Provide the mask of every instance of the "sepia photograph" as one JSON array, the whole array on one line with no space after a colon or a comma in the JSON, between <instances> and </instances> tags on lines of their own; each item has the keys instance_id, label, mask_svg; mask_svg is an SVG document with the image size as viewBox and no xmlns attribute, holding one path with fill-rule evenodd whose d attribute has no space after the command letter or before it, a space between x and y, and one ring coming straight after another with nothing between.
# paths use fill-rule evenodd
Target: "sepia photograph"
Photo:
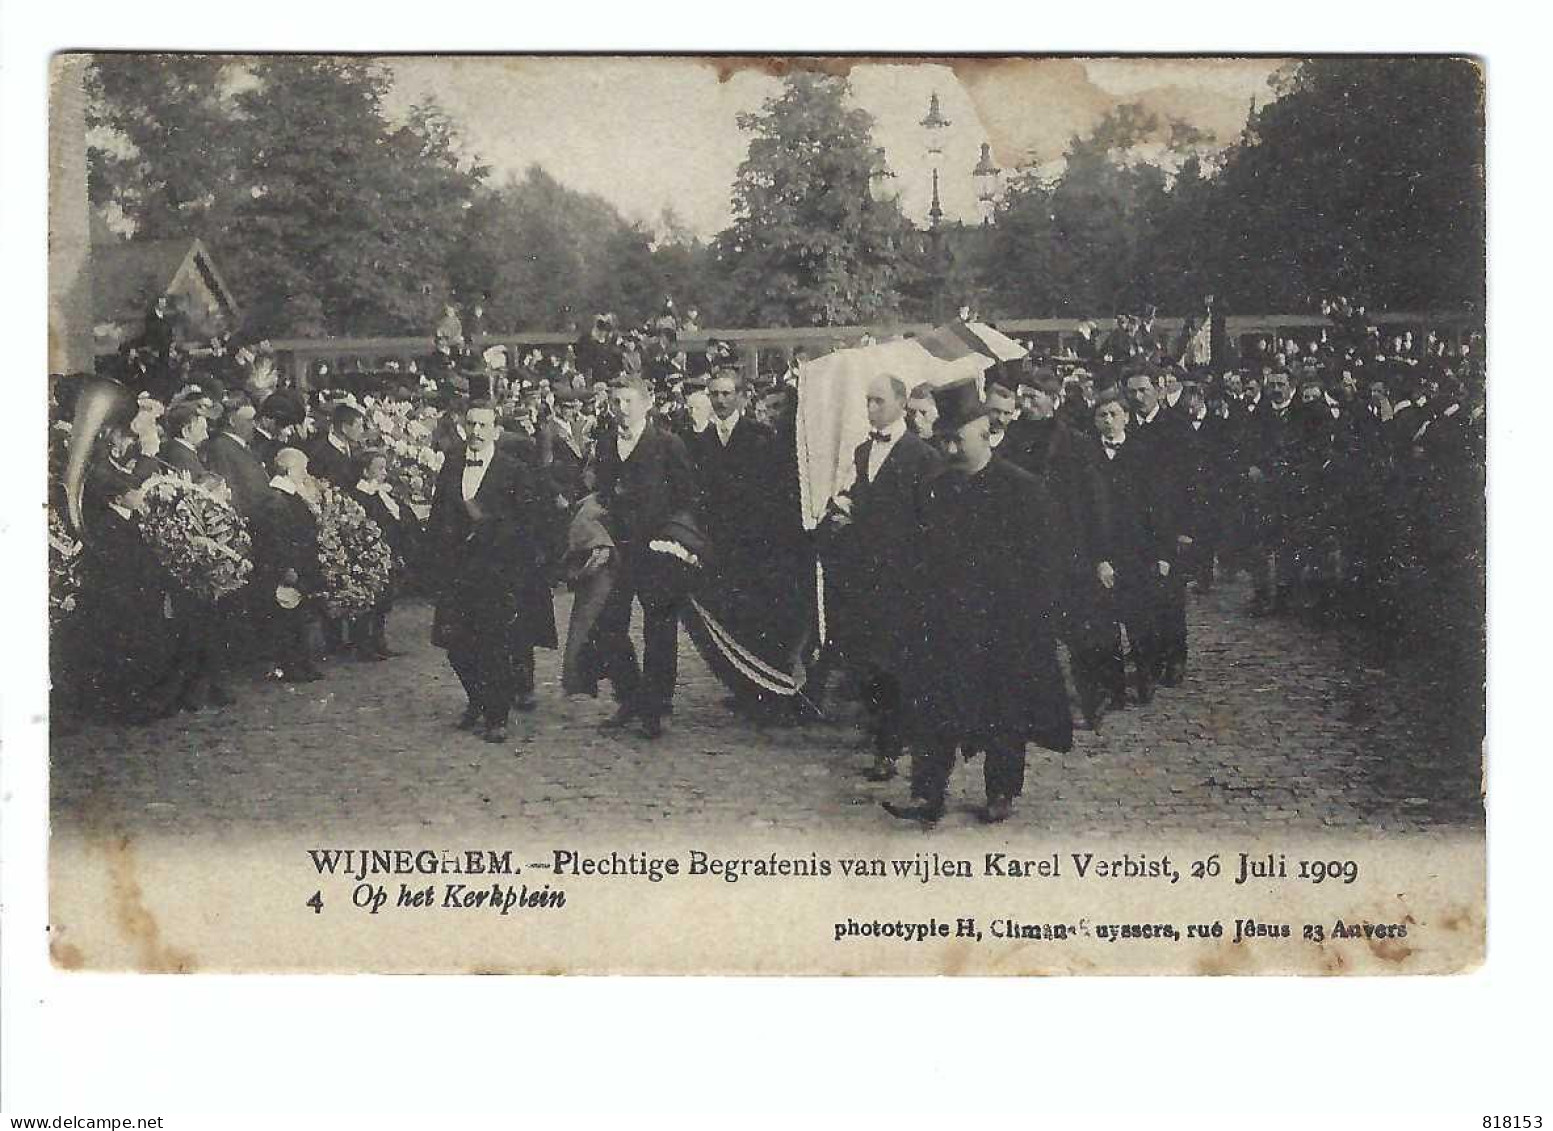
<instances>
[{"instance_id":1,"label":"sepia photograph","mask_svg":"<svg viewBox=\"0 0 1553 1131\"><path fill-rule=\"evenodd\" d=\"M50 60L47 446L49 957L56 971L644 974L1462 974L1484 962L1488 360L1485 65L1459 55L386 55L70 52Z\"/></svg>"}]
</instances>

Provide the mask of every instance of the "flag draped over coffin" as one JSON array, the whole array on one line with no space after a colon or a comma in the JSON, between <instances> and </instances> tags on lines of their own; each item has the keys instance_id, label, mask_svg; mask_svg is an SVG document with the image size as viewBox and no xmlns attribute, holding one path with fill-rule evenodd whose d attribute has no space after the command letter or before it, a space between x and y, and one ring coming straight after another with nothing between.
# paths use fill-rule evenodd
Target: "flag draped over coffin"
<instances>
[{"instance_id":1,"label":"flag draped over coffin","mask_svg":"<svg viewBox=\"0 0 1553 1131\"><path fill-rule=\"evenodd\" d=\"M824 640L824 573L805 540L802 552L795 552L784 532L773 529L768 551L758 562L721 562L701 581L686 620L689 635L719 680L742 697L788 697L798 693L804 681L803 657L815 640ZM831 498L851 484L855 474L853 451L867 436L866 392L873 377L888 372L910 389L922 383L938 385L968 376L979 377L1000 358L1020 348L988 327L990 339L962 323L941 327L919 337L839 350L804 364L799 371L795 431L797 492L802 530L816 529ZM812 599L786 593L787 586L812 586Z\"/></svg>"}]
</instances>

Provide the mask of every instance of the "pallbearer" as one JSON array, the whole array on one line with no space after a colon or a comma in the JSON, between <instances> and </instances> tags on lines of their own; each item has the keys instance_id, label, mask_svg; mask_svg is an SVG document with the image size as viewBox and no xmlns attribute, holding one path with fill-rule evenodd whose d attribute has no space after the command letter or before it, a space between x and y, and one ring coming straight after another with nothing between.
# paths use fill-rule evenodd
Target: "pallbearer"
<instances>
[{"instance_id":1,"label":"pallbearer","mask_svg":"<svg viewBox=\"0 0 1553 1131\"><path fill-rule=\"evenodd\" d=\"M938 440L948 468L926 485L915 542L920 560L911 573L906 615L912 625L901 675L907 737L913 751L912 806L885 805L894 816L930 824L943 816L947 785L957 751L983 754L988 822L1005 821L1023 787L1027 741L1059 752L1071 749L1072 725L1065 688L1056 655L1059 597L1067 557L1058 512L1044 486L1032 475L993 455L986 407L969 378L936 390Z\"/></svg>"}]
</instances>

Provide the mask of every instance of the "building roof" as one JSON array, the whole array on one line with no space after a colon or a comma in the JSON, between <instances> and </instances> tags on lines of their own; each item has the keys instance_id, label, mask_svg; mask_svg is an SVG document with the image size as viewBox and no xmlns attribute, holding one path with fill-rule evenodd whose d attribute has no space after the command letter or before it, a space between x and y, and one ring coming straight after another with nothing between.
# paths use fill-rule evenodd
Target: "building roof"
<instances>
[{"instance_id":1,"label":"building roof","mask_svg":"<svg viewBox=\"0 0 1553 1131\"><path fill-rule=\"evenodd\" d=\"M95 323L138 323L147 313L157 297L168 292L181 272L187 269L197 271L213 294L235 317L237 310L235 299L216 270L208 251L199 239L187 237L167 240L138 240L93 246L91 261Z\"/></svg>"}]
</instances>

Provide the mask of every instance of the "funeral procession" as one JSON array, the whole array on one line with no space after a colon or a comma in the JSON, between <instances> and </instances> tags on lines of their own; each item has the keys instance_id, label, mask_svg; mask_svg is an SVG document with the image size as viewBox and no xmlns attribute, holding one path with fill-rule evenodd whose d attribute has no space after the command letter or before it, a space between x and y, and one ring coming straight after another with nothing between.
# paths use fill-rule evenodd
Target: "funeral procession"
<instances>
[{"instance_id":1,"label":"funeral procession","mask_svg":"<svg viewBox=\"0 0 1553 1131\"><path fill-rule=\"evenodd\" d=\"M1201 96L1173 102L1128 73L1146 60L1052 59L1073 101L971 99L949 68L875 65L684 79L673 119L654 117L652 92L682 79L653 59L602 60L596 105L536 78L507 100L498 81L464 98L434 57L83 55L54 125L75 132L78 206L55 206L52 240L67 273L53 310L62 355L47 383L51 809L56 827L279 827L359 814L467 828L488 820L559 829L731 826L994 837L993 829L1426 830L1480 826L1485 697L1486 373L1482 79L1472 62L1450 58L1177 60Z\"/></svg>"}]
</instances>

